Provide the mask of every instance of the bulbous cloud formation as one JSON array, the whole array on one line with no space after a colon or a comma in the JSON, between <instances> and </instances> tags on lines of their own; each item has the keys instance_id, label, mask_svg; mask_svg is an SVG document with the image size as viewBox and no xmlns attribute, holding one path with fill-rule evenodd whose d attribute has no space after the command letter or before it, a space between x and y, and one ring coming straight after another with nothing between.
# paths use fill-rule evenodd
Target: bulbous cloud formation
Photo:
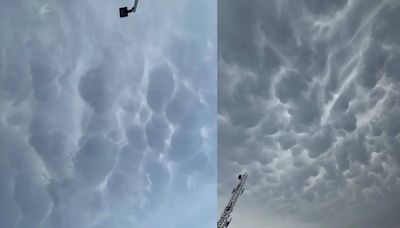
<instances>
[{"instance_id":1,"label":"bulbous cloud formation","mask_svg":"<svg viewBox=\"0 0 400 228\"><path fill-rule=\"evenodd\" d=\"M213 227L216 219L216 100L216 3L212 1L152 0L140 1L136 12L125 18L119 18L118 8L134 3L130 1L49 1L45 0L13 1L0 0L0 126L0 228L85 228L166 227Z\"/></svg>"},{"instance_id":2,"label":"bulbous cloud formation","mask_svg":"<svg viewBox=\"0 0 400 228\"><path fill-rule=\"evenodd\" d=\"M399 28L400 12L400 1L340 0L329 1L249 0L222 0L219 5L218 20L219 25L218 134L219 207L221 211L235 183L235 175L245 169L249 174L247 191L239 201L233 216L232 227L247 227L262 228L266 227L345 228L391 228L400 226L398 212L400 208L400 67L400 32Z\"/></svg>"}]
</instances>

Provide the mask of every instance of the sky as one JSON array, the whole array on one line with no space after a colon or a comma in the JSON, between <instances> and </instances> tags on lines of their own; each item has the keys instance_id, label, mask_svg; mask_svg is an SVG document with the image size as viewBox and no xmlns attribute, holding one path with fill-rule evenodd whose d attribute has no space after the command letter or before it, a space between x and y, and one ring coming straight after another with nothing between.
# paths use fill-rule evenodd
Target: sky
<instances>
[{"instance_id":1,"label":"sky","mask_svg":"<svg viewBox=\"0 0 400 228\"><path fill-rule=\"evenodd\" d=\"M237 181L236 175L246 170L249 174L246 191L239 199L232 215L231 228L251 227L256 228L287 228L291 227L312 228L394 228L400 226L400 125L400 26L400 2L395 0L334 0L330 1L308 0L291 1L287 0L220 0L218 7L218 213L222 212Z\"/></svg>"},{"instance_id":2,"label":"sky","mask_svg":"<svg viewBox=\"0 0 400 228\"><path fill-rule=\"evenodd\" d=\"M125 228L129 227L202 228L215 226L217 210L216 160L217 94L217 43L216 5L214 1L154 0L139 1L137 10L126 18L119 18L119 7L132 6L134 1L76 0L67 1L55 0L0 0L0 228Z\"/></svg>"}]
</instances>

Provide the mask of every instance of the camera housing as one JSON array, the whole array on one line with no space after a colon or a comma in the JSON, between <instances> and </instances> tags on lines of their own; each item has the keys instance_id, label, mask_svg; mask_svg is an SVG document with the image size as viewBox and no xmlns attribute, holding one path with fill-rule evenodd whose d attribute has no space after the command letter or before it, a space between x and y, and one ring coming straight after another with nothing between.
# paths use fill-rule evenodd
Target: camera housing
<instances>
[{"instance_id":1,"label":"camera housing","mask_svg":"<svg viewBox=\"0 0 400 228\"><path fill-rule=\"evenodd\" d=\"M120 17L122 18L123 17L127 17L129 13L128 8L126 7L121 7L123 8L119 8Z\"/></svg>"}]
</instances>

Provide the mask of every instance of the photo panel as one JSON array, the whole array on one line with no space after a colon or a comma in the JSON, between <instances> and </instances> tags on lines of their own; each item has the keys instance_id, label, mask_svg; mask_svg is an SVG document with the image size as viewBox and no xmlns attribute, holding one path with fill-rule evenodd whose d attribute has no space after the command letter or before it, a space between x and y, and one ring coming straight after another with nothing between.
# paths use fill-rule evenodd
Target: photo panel
<instances>
[{"instance_id":1,"label":"photo panel","mask_svg":"<svg viewBox=\"0 0 400 228\"><path fill-rule=\"evenodd\" d=\"M253 227L258 228L274 227L278 228L389 228L400 227L400 134L400 28L400 2L395 0L382 1L346 0L334 0L330 1L308 0L291 1L287 0L218 0L218 211L221 221L229 222L231 228ZM242 189L242 180L238 180L237 175L247 173L243 194L237 194L237 189Z\"/></svg>"},{"instance_id":2,"label":"photo panel","mask_svg":"<svg viewBox=\"0 0 400 228\"><path fill-rule=\"evenodd\" d=\"M0 0L0 228L146 228L160 227L169 228L202 228L215 226L217 201L217 140L217 5L216 1L152 0L118 1L94 0L80 1L18 0L12 1Z\"/></svg>"}]
</instances>

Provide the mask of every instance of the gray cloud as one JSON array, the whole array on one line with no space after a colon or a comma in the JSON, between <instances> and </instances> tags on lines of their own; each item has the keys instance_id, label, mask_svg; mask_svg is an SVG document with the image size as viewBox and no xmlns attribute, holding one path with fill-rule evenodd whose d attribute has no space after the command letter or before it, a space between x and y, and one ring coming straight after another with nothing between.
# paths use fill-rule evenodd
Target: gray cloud
<instances>
[{"instance_id":1,"label":"gray cloud","mask_svg":"<svg viewBox=\"0 0 400 228\"><path fill-rule=\"evenodd\" d=\"M149 106L152 110L156 112L163 111L166 103L170 98L174 90L174 81L171 70L169 69L168 65L164 65L156 68L152 70L149 74L149 82L147 88L147 102Z\"/></svg>"},{"instance_id":2,"label":"gray cloud","mask_svg":"<svg viewBox=\"0 0 400 228\"><path fill-rule=\"evenodd\" d=\"M209 1L139 1L138 10L127 18L119 18L118 8L133 3L129 1L82 1L57 2L42 0L26 2L17 0L13 2L0 1L0 91L0 228L94 228L113 227L117 228L134 227L207 227L215 223L216 211L216 119L216 30L216 3Z\"/></svg>"},{"instance_id":3,"label":"gray cloud","mask_svg":"<svg viewBox=\"0 0 400 228\"><path fill-rule=\"evenodd\" d=\"M396 1L295 1L276 0L266 1L221 1L219 7L219 31L218 142L219 207L221 211L235 182L235 174L244 170L249 171L249 179L246 193L239 201L233 216L232 227L369 227L397 227L400 223L395 214L399 207L400 161L398 154L400 128L398 122L399 104L398 63L400 39L396 28L400 7Z\"/></svg>"}]
</instances>

